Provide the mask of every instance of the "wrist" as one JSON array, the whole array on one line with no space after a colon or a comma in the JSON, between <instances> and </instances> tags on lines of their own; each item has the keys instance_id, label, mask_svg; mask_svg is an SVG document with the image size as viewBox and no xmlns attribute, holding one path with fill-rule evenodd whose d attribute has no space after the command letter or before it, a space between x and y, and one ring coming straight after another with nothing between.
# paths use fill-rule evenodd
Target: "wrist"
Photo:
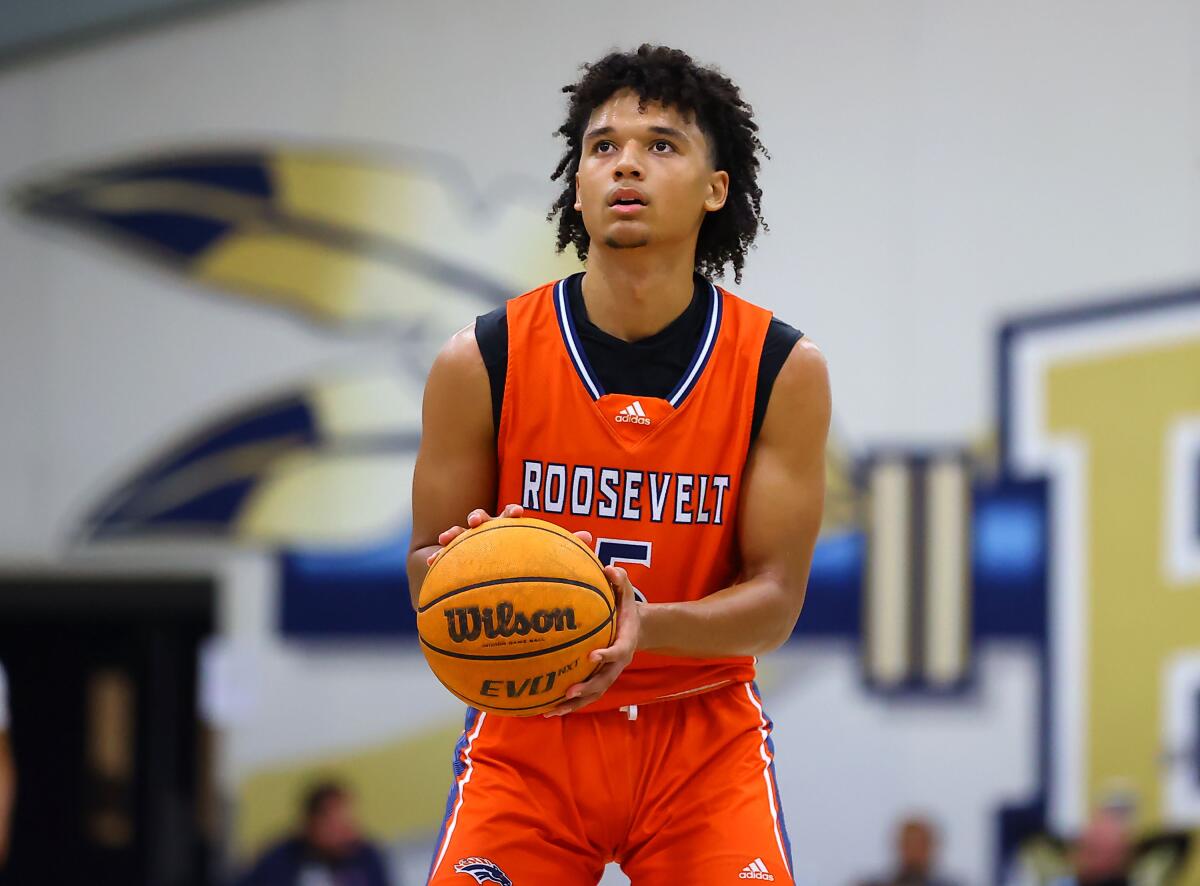
<instances>
[{"instance_id":1,"label":"wrist","mask_svg":"<svg viewBox=\"0 0 1200 886\"><path fill-rule=\"evenodd\" d=\"M663 647L663 627L664 619L669 619L669 611L672 604L666 603L659 603L655 604L638 602L639 618L639 626L637 651L653 651Z\"/></svg>"}]
</instances>

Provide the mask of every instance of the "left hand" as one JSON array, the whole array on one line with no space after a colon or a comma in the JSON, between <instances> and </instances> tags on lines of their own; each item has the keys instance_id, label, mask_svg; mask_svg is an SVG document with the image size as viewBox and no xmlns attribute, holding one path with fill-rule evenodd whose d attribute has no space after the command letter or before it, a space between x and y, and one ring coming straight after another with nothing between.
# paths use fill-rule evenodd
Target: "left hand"
<instances>
[{"instance_id":1,"label":"left hand","mask_svg":"<svg viewBox=\"0 0 1200 886\"><path fill-rule=\"evenodd\" d=\"M616 620L616 638L611 646L591 652L588 657L592 663L602 665L584 682L576 684L567 689L564 702L542 715L546 717L560 716L573 712L599 699L631 661L639 643L641 619L640 607L644 605L635 598L635 589L629 580L625 569L615 566L605 566L604 571L618 600Z\"/></svg>"}]
</instances>

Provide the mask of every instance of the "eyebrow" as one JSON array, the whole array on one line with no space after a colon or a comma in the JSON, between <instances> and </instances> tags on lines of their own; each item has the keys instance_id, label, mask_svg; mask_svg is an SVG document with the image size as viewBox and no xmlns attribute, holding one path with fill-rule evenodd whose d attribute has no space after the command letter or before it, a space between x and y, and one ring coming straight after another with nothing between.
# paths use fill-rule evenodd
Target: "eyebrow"
<instances>
[{"instance_id":1,"label":"eyebrow","mask_svg":"<svg viewBox=\"0 0 1200 886\"><path fill-rule=\"evenodd\" d=\"M676 128L665 126L653 125L648 127L649 131L654 134L668 136L683 141L691 141L686 133ZM587 131L584 136L585 141L611 134L616 130L611 126L600 126Z\"/></svg>"}]
</instances>

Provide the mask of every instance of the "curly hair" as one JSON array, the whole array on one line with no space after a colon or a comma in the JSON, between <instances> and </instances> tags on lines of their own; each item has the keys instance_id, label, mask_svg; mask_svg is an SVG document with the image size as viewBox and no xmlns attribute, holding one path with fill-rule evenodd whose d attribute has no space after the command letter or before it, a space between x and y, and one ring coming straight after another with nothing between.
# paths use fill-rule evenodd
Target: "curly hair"
<instances>
[{"instance_id":1,"label":"curly hair","mask_svg":"<svg viewBox=\"0 0 1200 886\"><path fill-rule=\"evenodd\" d=\"M762 192L757 183L758 153L771 157L758 137L751 106L741 98L739 88L715 68L698 66L685 51L643 43L635 52L612 53L592 64L585 64L583 78L561 90L570 95L567 118L556 134L566 140L566 149L550 179L565 182L547 218L558 216L557 250L561 252L573 243L580 259L585 260L591 243L580 212L575 209L575 176L579 168L584 128L593 111L620 90L631 89L639 96L641 109L652 101L678 110L702 130L711 147L715 169L727 171L731 180L725 206L705 216L698 237L695 268L706 277L721 277L727 265L732 264L735 280L740 283L746 254L761 227L768 229L761 210Z\"/></svg>"}]
</instances>

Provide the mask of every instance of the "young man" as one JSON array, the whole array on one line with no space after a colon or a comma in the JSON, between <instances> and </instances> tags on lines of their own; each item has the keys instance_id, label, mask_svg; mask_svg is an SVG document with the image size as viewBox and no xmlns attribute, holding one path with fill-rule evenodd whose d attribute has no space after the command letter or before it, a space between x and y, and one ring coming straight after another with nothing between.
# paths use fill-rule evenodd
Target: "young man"
<instances>
[{"instance_id":1,"label":"young man","mask_svg":"<svg viewBox=\"0 0 1200 886\"><path fill-rule=\"evenodd\" d=\"M494 514L537 516L579 533L607 564L606 572L620 600L616 641L591 655L597 669L549 715L522 720L470 711L455 757L455 780L430 871L430 883L596 884L606 862L617 860L635 884L728 884L742 879L792 883L790 852L772 766L771 727L752 684L755 658L785 642L800 612L824 502L824 452L831 403L824 361L815 346L768 313L707 282L731 264L737 280L760 222L756 124L734 84L676 50L645 46L632 53L614 53L588 67L570 92L565 153L553 177L567 183L556 204L560 249L574 243L587 271L527 293L455 335L434 361L425 391L422 441L414 477L410 588L415 602L430 559L455 536Z\"/></svg>"}]
</instances>

